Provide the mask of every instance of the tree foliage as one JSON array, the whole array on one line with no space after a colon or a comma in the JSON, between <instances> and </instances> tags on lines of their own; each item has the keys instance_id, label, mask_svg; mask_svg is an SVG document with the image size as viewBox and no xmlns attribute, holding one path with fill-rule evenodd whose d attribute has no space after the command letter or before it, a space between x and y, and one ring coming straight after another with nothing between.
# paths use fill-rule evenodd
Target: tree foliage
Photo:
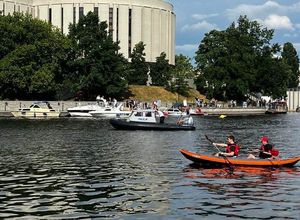
<instances>
[{"instance_id":1,"label":"tree foliage","mask_svg":"<svg viewBox=\"0 0 300 220\"><path fill-rule=\"evenodd\" d=\"M119 50L118 42L114 42L111 35L108 34L106 22L99 22L99 17L90 11L86 16L81 17L78 23L70 25L69 39L71 39L73 51L73 57L69 63L70 73L69 78L71 78L74 85L76 85L77 89L83 92L86 99L94 99L99 94L111 97L121 97L125 94L127 87L127 82L125 79L127 68L127 60L118 52Z\"/></svg>"},{"instance_id":2,"label":"tree foliage","mask_svg":"<svg viewBox=\"0 0 300 220\"><path fill-rule=\"evenodd\" d=\"M145 49L145 44L142 42L138 42L140 43L136 44L130 57L131 58L131 62L129 65L129 69L128 73L127 78L129 84L138 85L146 85L148 78L149 66L145 58L146 55L144 51Z\"/></svg>"},{"instance_id":3,"label":"tree foliage","mask_svg":"<svg viewBox=\"0 0 300 220\"><path fill-rule=\"evenodd\" d=\"M54 99L56 95L56 87L59 83L62 73L62 67L66 59L66 55L70 45L68 39L64 36L57 29L53 29L52 26L45 22L34 18L30 15L15 13L16 14L5 16L0 16L0 92L1 98L17 99Z\"/></svg>"},{"instance_id":4,"label":"tree foliage","mask_svg":"<svg viewBox=\"0 0 300 220\"><path fill-rule=\"evenodd\" d=\"M282 53L281 54L282 57L284 62L289 66L290 72L288 80L288 87L291 88L297 87L299 84L299 74L300 76L299 69L299 59L296 50L293 45L293 44L288 42L284 44Z\"/></svg>"},{"instance_id":5,"label":"tree foliage","mask_svg":"<svg viewBox=\"0 0 300 220\"><path fill-rule=\"evenodd\" d=\"M199 72L201 73L196 81L197 85L201 92L205 92L210 98L214 97L220 100L228 100L232 99L239 100L244 100L248 94L263 92L268 93L265 95L280 96L286 95L284 91L286 87L287 73L281 59L274 58L274 54L278 53L280 49L279 45L270 43L273 37L274 30L269 30L263 27L256 21L249 21L246 16L241 16L236 23L232 23L227 29L222 31L214 30L206 34L199 47L195 59ZM282 80L278 83L273 80L269 80L266 84L265 76L270 76ZM277 71L273 71L275 66L278 68Z\"/></svg>"},{"instance_id":6,"label":"tree foliage","mask_svg":"<svg viewBox=\"0 0 300 220\"><path fill-rule=\"evenodd\" d=\"M184 96L188 96L189 92L189 86L187 80L190 79L194 79L195 75L195 72L193 67L191 63L191 59L186 56L180 54L175 56L175 66L171 67L171 71L170 71L172 79L170 82L168 89L172 92L176 92Z\"/></svg>"},{"instance_id":7,"label":"tree foliage","mask_svg":"<svg viewBox=\"0 0 300 220\"><path fill-rule=\"evenodd\" d=\"M150 73L152 84L152 85L159 86L168 86L168 83L171 78L170 71L170 67L169 62L166 58L166 53L162 52L159 57L156 58L156 62L151 64L150 69Z\"/></svg>"}]
</instances>

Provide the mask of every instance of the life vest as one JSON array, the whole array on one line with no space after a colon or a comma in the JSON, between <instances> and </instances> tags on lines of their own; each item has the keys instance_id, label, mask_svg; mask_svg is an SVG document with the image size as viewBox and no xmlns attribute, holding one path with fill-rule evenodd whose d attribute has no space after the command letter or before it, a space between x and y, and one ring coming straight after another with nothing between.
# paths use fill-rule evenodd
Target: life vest
<instances>
[{"instance_id":1,"label":"life vest","mask_svg":"<svg viewBox=\"0 0 300 220\"><path fill-rule=\"evenodd\" d=\"M279 156L279 151L275 149L273 145L269 144L265 145L262 145L260 149L262 152L267 152L272 154L270 155L277 157L275 156Z\"/></svg>"},{"instance_id":2,"label":"life vest","mask_svg":"<svg viewBox=\"0 0 300 220\"><path fill-rule=\"evenodd\" d=\"M201 108L197 108L196 111L196 113L202 113L202 112Z\"/></svg>"},{"instance_id":3,"label":"life vest","mask_svg":"<svg viewBox=\"0 0 300 220\"><path fill-rule=\"evenodd\" d=\"M229 153L234 152L234 156L238 156L238 153L240 149L240 145L239 147L238 145L234 143L235 144L228 144L226 148L226 153Z\"/></svg>"}]
</instances>

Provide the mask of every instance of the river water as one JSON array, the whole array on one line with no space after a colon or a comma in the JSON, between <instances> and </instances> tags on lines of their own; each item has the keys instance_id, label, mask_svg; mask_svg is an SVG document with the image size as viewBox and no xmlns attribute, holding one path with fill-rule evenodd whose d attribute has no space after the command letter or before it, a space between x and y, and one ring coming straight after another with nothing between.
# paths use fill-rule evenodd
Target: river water
<instances>
[{"instance_id":1,"label":"river water","mask_svg":"<svg viewBox=\"0 0 300 220\"><path fill-rule=\"evenodd\" d=\"M76 119L68 118L53 120L28 120L0 119L0 219L153 219L246 219L300 219L300 161L294 168L264 169L235 169L232 174L226 169L208 169L191 167L190 162L182 156L178 150L184 148L191 151L212 154L216 152L215 148L208 143L204 136L206 134L215 141L223 142L228 134L234 134L242 148L240 156L246 156L249 149L259 148L259 136L268 135L273 143L281 151L281 157L300 156L300 114L290 113L285 115L241 117L228 117L224 119L209 117L194 118L197 131L158 132L154 131L119 131L112 128L106 119Z\"/></svg>"}]
</instances>

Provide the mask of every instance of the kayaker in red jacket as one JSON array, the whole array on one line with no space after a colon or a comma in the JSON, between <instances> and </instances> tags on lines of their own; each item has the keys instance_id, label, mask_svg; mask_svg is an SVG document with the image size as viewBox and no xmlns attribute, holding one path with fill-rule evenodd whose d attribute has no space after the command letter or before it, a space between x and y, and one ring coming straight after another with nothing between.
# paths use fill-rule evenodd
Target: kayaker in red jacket
<instances>
[{"instance_id":1,"label":"kayaker in red jacket","mask_svg":"<svg viewBox=\"0 0 300 220\"><path fill-rule=\"evenodd\" d=\"M229 135L227 138L227 144L223 143L213 143L214 146L218 147L224 147L226 148L226 152L220 152L214 155L217 156L224 156L231 157L238 156L238 154L240 147L235 143L235 139L233 135Z\"/></svg>"},{"instance_id":2,"label":"kayaker in red jacket","mask_svg":"<svg viewBox=\"0 0 300 220\"><path fill-rule=\"evenodd\" d=\"M259 150L258 149L259 155L257 156L261 159L273 158L279 155L279 151L275 150L273 145L269 144L269 138L265 136L262 136L260 140L262 144ZM249 154L247 158L250 159L256 159L256 158L253 154Z\"/></svg>"}]
</instances>

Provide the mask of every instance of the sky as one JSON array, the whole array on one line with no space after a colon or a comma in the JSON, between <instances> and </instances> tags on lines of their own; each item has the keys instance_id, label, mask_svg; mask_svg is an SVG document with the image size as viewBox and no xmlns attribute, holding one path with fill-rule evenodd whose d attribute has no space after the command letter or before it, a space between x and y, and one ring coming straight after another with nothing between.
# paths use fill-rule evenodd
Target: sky
<instances>
[{"instance_id":1,"label":"sky","mask_svg":"<svg viewBox=\"0 0 300 220\"><path fill-rule=\"evenodd\" d=\"M195 56L195 52L204 36L204 34L209 32L214 29L221 30L225 30L232 22L236 22L240 15L246 15L251 21L256 20L264 27L275 30L272 42L270 43L279 43L282 47L285 42L291 42L296 50L299 57L300 57L300 0L271 0L267 1L259 0L165 0L173 4L176 17L176 55L181 53L192 58Z\"/></svg>"}]
</instances>

